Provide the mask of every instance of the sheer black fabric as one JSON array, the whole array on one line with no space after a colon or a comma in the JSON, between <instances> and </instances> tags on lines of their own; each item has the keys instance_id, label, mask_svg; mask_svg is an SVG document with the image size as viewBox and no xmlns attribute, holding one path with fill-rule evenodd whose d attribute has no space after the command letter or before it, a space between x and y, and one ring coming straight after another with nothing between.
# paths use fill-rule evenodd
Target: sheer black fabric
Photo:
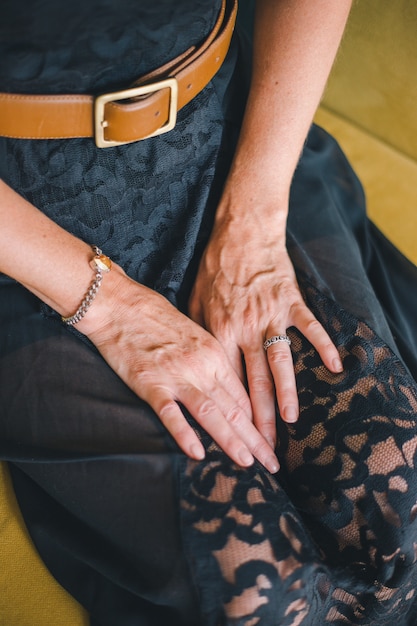
<instances>
[{"instance_id":1,"label":"sheer black fabric","mask_svg":"<svg viewBox=\"0 0 417 626\"><path fill-rule=\"evenodd\" d=\"M277 479L256 465L248 471L234 466L202 432L201 436L210 452L205 463L186 461L183 475L183 532L193 569L203 591L204 623L246 626L257 624L272 626L335 624L413 624L415 617L417 509L415 471L417 443L417 391L398 359L365 323L358 321L322 295L310 284L304 283L307 300L328 329L340 349L345 368L341 375L330 374L310 344L296 331L291 332L301 411L300 422L288 427L279 421L278 455L283 464Z\"/></svg>"},{"instance_id":2,"label":"sheer black fabric","mask_svg":"<svg viewBox=\"0 0 417 626\"><path fill-rule=\"evenodd\" d=\"M18 500L34 543L54 576L90 611L93 626L261 626L341 624L415 624L416 480L415 476L417 344L417 271L367 220L361 186L333 138L313 126L293 181L287 232L288 246L301 288L309 304L338 345L345 364L344 374L331 376L306 340L290 328L302 415L297 425L286 427L278 416L280 473L274 478L257 465L247 471L237 467L200 431L209 452L206 462L194 463L185 458L152 411L123 384L83 335L62 325L58 316L10 278L0 276L0 458L8 460ZM0 139L0 175L11 186L69 231L101 248L136 279L161 292L184 311L235 145L247 91L247 61L241 41L236 36L225 64L207 88L180 113L176 128L164 136L123 147L98 150L90 140L32 142ZM109 2L96 0L93 4L77 2L60 14L68 24L68 36L57 38L61 25L57 2L5 3L5 18L0 25L0 89L12 91L96 91L127 83L205 36L217 14L218 2ZM99 27L89 18L91 6L101 8ZM82 16L79 50L72 45Z\"/></svg>"}]
</instances>

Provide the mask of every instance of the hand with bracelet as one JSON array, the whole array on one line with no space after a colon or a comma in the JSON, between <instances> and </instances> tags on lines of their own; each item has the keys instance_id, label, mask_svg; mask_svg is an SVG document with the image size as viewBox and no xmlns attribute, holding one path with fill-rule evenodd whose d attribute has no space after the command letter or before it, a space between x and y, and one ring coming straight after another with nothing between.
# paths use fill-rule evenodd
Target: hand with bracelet
<instances>
[{"instance_id":1,"label":"hand with bracelet","mask_svg":"<svg viewBox=\"0 0 417 626\"><path fill-rule=\"evenodd\" d=\"M194 459L204 458L204 448L180 409L179 403L183 404L198 422L239 465L248 466L256 458L271 472L278 471L278 463L273 451L253 424L251 405L245 389L229 362L222 347L215 338L176 309L162 296L129 278L123 270L104 255L96 246L92 248L59 227L0 181L0 220L11 236L5 239L1 251L1 263L4 272L14 277L62 315L64 322L73 324L94 343L110 366L131 389L151 406L185 453ZM27 271L26 255L15 258L14 243L21 233L26 233L26 254L32 253L31 272Z\"/></svg>"},{"instance_id":2,"label":"hand with bracelet","mask_svg":"<svg viewBox=\"0 0 417 626\"><path fill-rule=\"evenodd\" d=\"M177 310L162 296L128 278L121 268L115 267L103 283L101 296L86 316L79 321L77 327L92 340L108 363L127 385L152 407L163 423L185 453L195 459L204 459L205 452L200 440L186 420L179 405L183 405L198 422L235 462L243 466L251 465L255 456L271 473L277 472L279 466L274 452L253 424L251 404L244 388L230 364L221 346L215 338Z\"/></svg>"}]
</instances>

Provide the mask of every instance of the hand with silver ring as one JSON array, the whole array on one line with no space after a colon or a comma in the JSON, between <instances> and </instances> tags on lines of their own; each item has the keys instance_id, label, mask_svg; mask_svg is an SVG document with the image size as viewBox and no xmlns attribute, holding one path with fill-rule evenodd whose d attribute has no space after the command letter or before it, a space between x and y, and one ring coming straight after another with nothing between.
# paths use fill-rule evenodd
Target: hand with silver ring
<instances>
[{"instance_id":1,"label":"hand with silver ring","mask_svg":"<svg viewBox=\"0 0 417 626\"><path fill-rule=\"evenodd\" d=\"M313 345L330 371L335 373L343 370L338 352L328 334L306 305L300 292L293 267L285 246L285 237L276 235L283 227L260 228L261 222L250 212L240 216L239 238L236 237L236 226L226 213L220 210L211 239L203 256L189 305L191 317L215 336L223 347L236 372L249 390L255 424L259 431L273 446L276 442L276 399L281 418L288 423L298 420L299 408L294 369L289 338L285 332L288 327L296 327Z\"/></svg>"}]
</instances>

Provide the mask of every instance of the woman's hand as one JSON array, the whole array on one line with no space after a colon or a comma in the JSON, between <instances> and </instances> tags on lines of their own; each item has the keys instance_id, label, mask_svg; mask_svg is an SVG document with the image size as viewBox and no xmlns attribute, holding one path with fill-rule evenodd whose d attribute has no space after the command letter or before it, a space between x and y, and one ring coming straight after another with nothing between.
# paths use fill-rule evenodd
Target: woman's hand
<instances>
[{"instance_id":1,"label":"woman's hand","mask_svg":"<svg viewBox=\"0 0 417 626\"><path fill-rule=\"evenodd\" d=\"M229 362L223 348L213 336L175 309L165 298L128 278L118 267L105 277L99 294L93 306L77 327L91 339L111 367L134 392L151 406L184 452L192 458L199 459L204 458L204 448L181 411L180 404L184 406L196 420L234 461L242 466L249 466L256 457L270 472L276 472L279 466L273 450L253 425L251 405L245 389Z\"/></svg>"},{"instance_id":2,"label":"woman's hand","mask_svg":"<svg viewBox=\"0 0 417 626\"><path fill-rule=\"evenodd\" d=\"M297 419L299 410L294 371L290 346L284 342L275 343L265 352L263 346L264 340L275 335L284 335L290 326L298 328L317 349L326 366L333 372L341 371L342 367L338 353L325 330L306 306L299 290L293 268L285 247L285 225L279 216L287 213L275 211L276 217L262 223L258 215L268 215L271 211L252 206L237 220L232 219L233 211L225 211L223 206L202 260L189 305L191 317L216 337L223 347L235 370L243 382L247 381L256 426L273 447L276 437L275 396L278 402L281 417L288 422L293 422Z\"/></svg>"},{"instance_id":3,"label":"woman's hand","mask_svg":"<svg viewBox=\"0 0 417 626\"><path fill-rule=\"evenodd\" d=\"M339 371L341 367L338 353L327 334L303 302L285 246L285 225L291 181L316 109L320 101L349 13L351 0L341 0L336 4L330 0L283 2L257 0L254 30L254 48L251 86L237 148L217 213L214 230L202 261L190 301L191 317L212 333L221 343L240 378L248 384L254 415L254 422L260 432L273 444L275 440L275 391L282 417L289 422L298 418L298 403L290 347L284 342L274 343L265 354L263 341L271 336L285 334L287 327L295 326L311 341L330 370Z\"/></svg>"}]
</instances>

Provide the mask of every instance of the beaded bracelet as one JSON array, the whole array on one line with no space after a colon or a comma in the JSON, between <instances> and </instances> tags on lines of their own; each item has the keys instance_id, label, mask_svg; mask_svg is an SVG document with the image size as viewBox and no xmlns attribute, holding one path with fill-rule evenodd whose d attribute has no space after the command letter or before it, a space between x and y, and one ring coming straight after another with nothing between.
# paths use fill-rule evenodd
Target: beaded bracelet
<instances>
[{"instance_id":1,"label":"beaded bracelet","mask_svg":"<svg viewBox=\"0 0 417 626\"><path fill-rule=\"evenodd\" d=\"M61 318L64 323L68 325L73 325L79 322L85 315L94 300L101 285L104 273L110 272L112 265L110 258L103 254L101 249L94 245L92 247L95 253L95 255L90 264L95 273L95 277L76 312L72 316L66 317L62 316Z\"/></svg>"}]
</instances>

